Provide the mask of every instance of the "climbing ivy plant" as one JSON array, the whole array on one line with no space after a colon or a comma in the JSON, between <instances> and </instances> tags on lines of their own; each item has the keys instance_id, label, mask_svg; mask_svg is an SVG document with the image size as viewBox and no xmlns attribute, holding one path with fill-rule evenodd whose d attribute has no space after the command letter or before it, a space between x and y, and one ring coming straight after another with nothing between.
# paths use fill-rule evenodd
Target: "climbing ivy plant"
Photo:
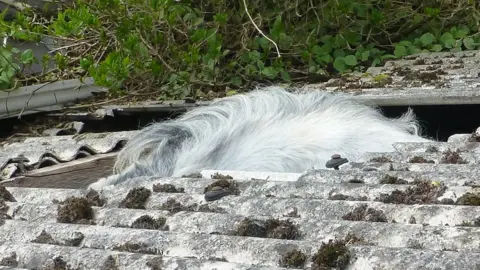
<instances>
[{"instance_id":1,"label":"climbing ivy plant","mask_svg":"<svg viewBox=\"0 0 480 270\"><path fill-rule=\"evenodd\" d=\"M63 50L52 57L59 69L40 79L45 80L59 77L92 76L98 84L110 88L112 93L120 95L126 93L153 93L157 99L194 97L205 98L251 88L255 84L282 82L289 83L322 81L339 73L362 71L371 66L381 65L385 60L422 52L474 50L480 48L479 24L480 8L476 1L465 0L454 3L444 0L434 1L346 0L306 1L242 0L238 1L216 0L147 0L98 0L94 1L78 0L54 16L40 15L32 11L19 14L13 21L0 20L0 33L15 39L38 41L47 35L65 43ZM4 48L2 52L5 56L0 62L0 89L10 88L20 76L11 58L13 51ZM30 53L20 52L24 61L31 63Z\"/></svg>"}]
</instances>

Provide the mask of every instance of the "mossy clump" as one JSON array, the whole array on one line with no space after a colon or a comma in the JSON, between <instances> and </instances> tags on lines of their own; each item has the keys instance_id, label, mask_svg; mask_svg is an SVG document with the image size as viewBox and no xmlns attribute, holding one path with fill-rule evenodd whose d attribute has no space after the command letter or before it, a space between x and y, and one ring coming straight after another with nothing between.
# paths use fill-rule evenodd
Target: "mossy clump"
<instances>
[{"instance_id":1,"label":"mossy clump","mask_svg":"<svg viewBox=\"0 0 480 270\"><path fill-rule=\"evenodd\" d=\"M211 175L211 179L228 179L232 180L233 178L233 177L229 175L225 175L218 173L213 173L215 174Z\"/></svg>"},{"instance_id":2,"label":"mossy clump","mask_svg":"<svg viewBox=\"0 0 480 270\"><path fill-rule=\"evenodd\" d=\"M129 191L125 198L120 202L119 207L122 208L141 209L145 209L145 204L151 194L151 190L148 189L144 187L138 187L140 188L135 188Z\"/></svg>"},{"instance_id":3,"label":"mossy clump","mask_svg":"<svg viewBox=\"0 0 480 270\"><path fill-rule=\"evenodd\" d=\"M329 243L323 243L316 253L314 254L312 259L313 263L312 269L337 269L341 270L346 269L349 263L351 256L350 252L348 249L344 240L329 240Z\"/></svg>"},{"instance_id":4,"label":"mossy clump","mask_svg":"<svg viewBox=\"0 0 480 270\"><path fill-rule=\"evenodd\" d=\"M195 210L197 207L197 205L195 204L188 206L183 205L179 202L174 199L168 199L167 202L163 203L159 208L161 210L165 210L170 212L170 214L174 214L183 211L195 211Z\"/></svg>"},{"instance_id":5,"label":"mossy clump","mask_svg":"<svg viewBox=\"0 0 480 270\"><path fill-rule=\"evenodd\" d=\"M281 220L270 218L272 219L262 220L245 218L237 227L232 234L239 236L282 239L286 239L291 240L295 239L299 236L299 232L298 227L289 220Z\"/></svg>"},{"instance_id":6,"label":"mossy clump","mask_svg":"<svg viewBox=\"0 0 480 270\"><path fill-rule=\"evenodd\" d=\"M64 270L71 269L70 264L69 266L65 260L64 260L62 256L58 256L54 258L50 261L41 269L49 269L60 270Z\"/></svg>"},{"instance_id":7,"label":"mossy clump","mask_svg":"<svg viewBox=\"0 0 480 270\"><path fill-rule=\"evenodd\" d=\"M379 183L382 184L395 184L399 185L408 184L408 181L405 180L397 177L396 176L392 176L388 174L381 179Z\"/></svg>"},{"instance_id":8,"label":"mossy clump","mask_svg":"<svg viewBox=\"0 0 480 270\"><path fill-rule=\"evenodd\" d=\"M468 221L464 221L460 224L459 224L455 226L470 227L480 227L480 218L478 218L470 222Z\"/></svg>"},{"instance_id":9,"label":"mossy clump","mask_svg":"<svg viewBox=\"0 0 480 270\"><path fill-rule=\"evenodd\" d=\"M376 76L373 79L374 82L372 86L375 87L384 87L387 85L392 83L393 81L392 77L386 74L380 74Z\"/></svg>"},{"instance_id":10,"label":"mossy clump","mask_svg":"<svg viewBox=\"0 0 480 270\"><path fill-rule=\"evenodd\" d=\"M96 190L90 189L85 196L90 202L93 206L97 206L100 207L104 206L107 202L104 198L102 198L98 192Z\"/></svg>"},{"instance_id":11,"label":"mossy clump","mask_svg":"<svg viewBox=\"0 0 480 270\"><path fill-rule=\"evenodd\" d=\"M422 58L416 58L418 59L414 60L413 65L424 65L426 64L424 59Z\"/></svg>"},{"instance_id":12,"label":"mossy clump","mask_svg":"<svg viewBox=\"0 0 480 270\"><path fill-rule=\"evenodd\" d=\"M480 195L468 192L467 192L457 199L457 200L455 204L460 205L479 206L480 206Z\"/></svg>"},{"instance_id":13,"label":"mossy clump","mask_svg":"<svg viewBox=\"0 0 480 270\"><path fill-rule=\"evenodd\" d=\"M423 157L419 156L415 156L411 158L408 162L409 163L436 163L432 160L428 160Z\"/></svg>"},{"instance_id":14,"label":"mossy clump","mask_svg":"<svg viewBox=\"0 0 480 270\"><path fill-rule=\"evenodd\" d=\"M238 187L238 182L234 181L235 180L230 180L222 178L212 183L206 187L205 186L204 193L210 191L216 187L222 188L224 190L228 191L230 194L235 195L240 195L240 191Z\"/></svg>"},{"instance_id":15,"label":"mossy clump","mask_svg":"<svg viewBox=\"0 0 480 270\"><path fill-rule=\"evenodd\" d=\"M304 253L299 250L294 250L288 252L282 256L279 263L280 267L291 268L302 268L304 265L307 257Z\"/></svg>"},{"instance_id":16,"label":"mossy clump","mask_svg":"<svg viewBox=\"0 0 480 270\"><path fill-rule=\"evenodd\" d=\"M374 209L367 206L369 205L366 204L361 204L352 211L343 216L342 219L346 220L355 221L381 222L387 222L387 220L386 216L383 211Z\"/></svg>"},{"instance_id":17,"label":"mossy clump","mask_svg":"<svg viewBox=\"0 0 480 270\"><path fill-rule=\"evenodd\" d=\"M375 157L370 159L370 162L383 163L390 163L393 161L390 158L383 156L379 157Z\"/></svg>"},{"instance_id":18,"label":"mossy clump","mask_svg":"<svg viewBox=\"0 0 480 270\"><path fill-rule=\"evenodd\" d=\"M89 200L83 197L72 197L68 198L57 206L57 222L64 223L83 223L92 224L91 220L93 219L94 215L92 204Z\"/></svg>"},{"instance_id":19,"label":"mossy clump","mask_svg":"<svg viewBox=\"0 0 480 270\"><path fill-rule=\"evenodd\" d=\"M17 202L16 201L12 194L2 185L0 185L0 199L3 199L4 201L15 202Z\"/></svg>"},{"instance_id":20,"label":"mossy clump","mask_svg":"<svg viewBox=\"0 0 480 270\"><path fill-rule=\"evenodd\" d=\"M414 180L414 186L412 186L403 191L399 190L396 190L389 194L382 194L374 201L379 201L384 203L405 204L434 204L439 203L438 198L443 195L447 187L444 185L429 181L421 180Z\"/></svg>"},{"instance_id":21,"label":"mossy clump","mask_svg":"<svg viewBox=\"0 0 480 270\"><path fill-rule=\"evenodd\" d=\"M117 262L113 256L111 255L109 255L102 265L101 270L115 270L119 269L118 266Z\"/></svg>"},{"instance_id":22,"label":"mossy clump","mask_svg":"<svg viewBox=\"0 0 480 270\"><path fill-rule=\"evenodd\" d=\"M154 184L152 189L154 193L155 192L172 193L185 193L184 188L178 188L176 187L172 184Z\"/></svg>"},{"instance_id":23,"label":"mossy clump","mask_svg":"<svg viewBox=\"0 0 480 270\"><path fill-rule=\"evenodd\" d=\"M144 243L137 243L127 242L123 244L114 247L111 249L118 251L123 251L135 253L153 254L157 254L157 251L153 248Z\"/></svg>"},{"instance_id":24,"label":"mossy clump","mask_svg":"<svg viewBox=\"0 0 480 270\"><path fill-rule=\"evenodd\" d=\"M163 269L163 259L160 255L160 257L156 257L151 259L146 262L146 266L150 268L148 269L155 270L159 270Z\"/></svg>"},{"instance_id":25,"label":"mossy clump","mask_svg":"<svg viewBox=\"0 0 480 270\"><path fill-rule=\"evenodd\" d=\"M407 81L419 81L424 83L428 83L430 82L439 80L440 77L437 75L443 75L442 72L433 71L431 72L412 72L406 75L403 79Z\"/></svg>"},{"instance_id":26,"label":"mossy clump","mask_svg":"<svg viewBox=\"0 0 480 270\"><path fill-rule=\"evenodd\" d=\"M44 230L42 230L42 232L33 240L30 241L33 243L38 243L45 244L58 245L59 243L53 239L53 237L48 233Z\"/></svg>"},{"instance_id":27,"label":"mossy clump","mask_svg":"<svg viewBox=\"0 0 480 270\"><path fill-rule=\"evenodd\" d=\"M451 151L450 149L448 150L443 152L443 156L440 162L440 163L445 164L464 164L468 163L460 156L458 149L457 151Z\"/></svg>"},{"instance_id":28,"label":"mossy clump","mask_svg":"<svg viewBox=\"0 0 480 270\"><path fill-rule=\"evenodd\" d=\"M183 175L182 174L182 178L202 178L202 174L200 173L191 173L193 174Z\"/></svg>"},{"instance_id":29,"label":"mossy clump","mask_svg":"<svg viewBox=\"0 0 480 270\"><path fill-rule=\"evenodd\" d=\"M331 195L327 198L330 200L339 200L356 201L367 201L368 199L368 197L364 196L358 196L356 197L348 195L340 194L334 194L336 195Z\"/></svg>"},{"instance_id":30,"label":"mossy clump","mask_svg":"<svg viewBox=\"0 0 480 270\"><path fill-rule=\"evenodd\" d=\"M143 215L135 220L130 227L133 228L140 229L161 230L168 230L168 226L165 226L166 221L166 217L160 217L156 219L155 219L148 215Z\"/></svg>"}]
</instances>

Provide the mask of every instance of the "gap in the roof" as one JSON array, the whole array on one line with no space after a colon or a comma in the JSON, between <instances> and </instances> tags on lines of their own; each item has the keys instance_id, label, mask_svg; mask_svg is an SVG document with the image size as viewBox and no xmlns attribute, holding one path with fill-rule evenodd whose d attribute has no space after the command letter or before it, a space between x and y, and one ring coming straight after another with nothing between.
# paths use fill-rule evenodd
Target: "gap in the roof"
<instances>
[{"instance_id":1,"label":"gap in the roof","mask_svg":"<svg viewBox=\"0 0 480 270\"><path fill-rule=\"evenodd\" d=\"M422 135L440 141L446 141L448 137L454 134L467 133L473 133L480 125L480 105L472 104L474 105L440 105L418 106L410 106L417 118L422 128ZM398 117L408 110L408 106L384 106L386 107L381 107L383 114L388 117Z\"/></svg>"}]
</instances>

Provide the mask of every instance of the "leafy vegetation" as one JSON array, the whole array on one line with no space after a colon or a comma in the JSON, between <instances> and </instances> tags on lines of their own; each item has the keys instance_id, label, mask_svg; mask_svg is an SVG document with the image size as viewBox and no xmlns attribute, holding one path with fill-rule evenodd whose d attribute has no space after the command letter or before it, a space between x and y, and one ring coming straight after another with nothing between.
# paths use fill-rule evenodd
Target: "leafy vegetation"
<instances>
[{"instance_id":1,"label":"leafy vegetation","mask_svg":"<svg viewBox=\"0 0 480 270\"><path fill-rule=\"evenodd\" d=\"M34 11L19 13L13 21L0 20L0 32L13 39L38 41L47 36L62 41L62 47L53 58L59 68L42 73L34 79L25 77L13 58L17 56L24 67L36 61L46 63L49 59L33 59L31 51L19 52L13 48L1 48L0 63L0 89L9 89L25 84L53 79L92 76L97 84L108 87L115 94L134 92L155 93L155 98L162 99L193 97L198 98L210 98L220 93L233 94L257 83L278 82L292 83L322 81L336 74L354 71L364 71L367 67L380 65L383 61L421 52L458 51L480 49L480 8L477 1L467 0L453 2L445 0L411 1L328 0L324 1L298 0L294 1L254 0L229 1L225 0L144 0L78 0L53 17L34 15Z\"/></svg>"}]
</instances>

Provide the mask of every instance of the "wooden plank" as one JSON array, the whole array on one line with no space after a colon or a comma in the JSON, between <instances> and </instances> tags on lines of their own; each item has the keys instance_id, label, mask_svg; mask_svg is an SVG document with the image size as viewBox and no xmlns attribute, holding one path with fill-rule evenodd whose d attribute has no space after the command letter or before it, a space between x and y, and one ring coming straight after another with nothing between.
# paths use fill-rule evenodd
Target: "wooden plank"
<instances>
[{"instance_id":1,"label":"wooden plank","mask_svg":"<svg viewBox=\"0 0 480 270\"><path fill-rule=\"evenodd\" d=\"M56 165L43 168L28 172L27 174L14 178L10 181L2 183L4 186L17 187L48 188L59 188L84 189L90 184L103 177L111 175L117 153L110 153L108 154L94 155L94 156Z\"/></svg>"}]
</instances>

